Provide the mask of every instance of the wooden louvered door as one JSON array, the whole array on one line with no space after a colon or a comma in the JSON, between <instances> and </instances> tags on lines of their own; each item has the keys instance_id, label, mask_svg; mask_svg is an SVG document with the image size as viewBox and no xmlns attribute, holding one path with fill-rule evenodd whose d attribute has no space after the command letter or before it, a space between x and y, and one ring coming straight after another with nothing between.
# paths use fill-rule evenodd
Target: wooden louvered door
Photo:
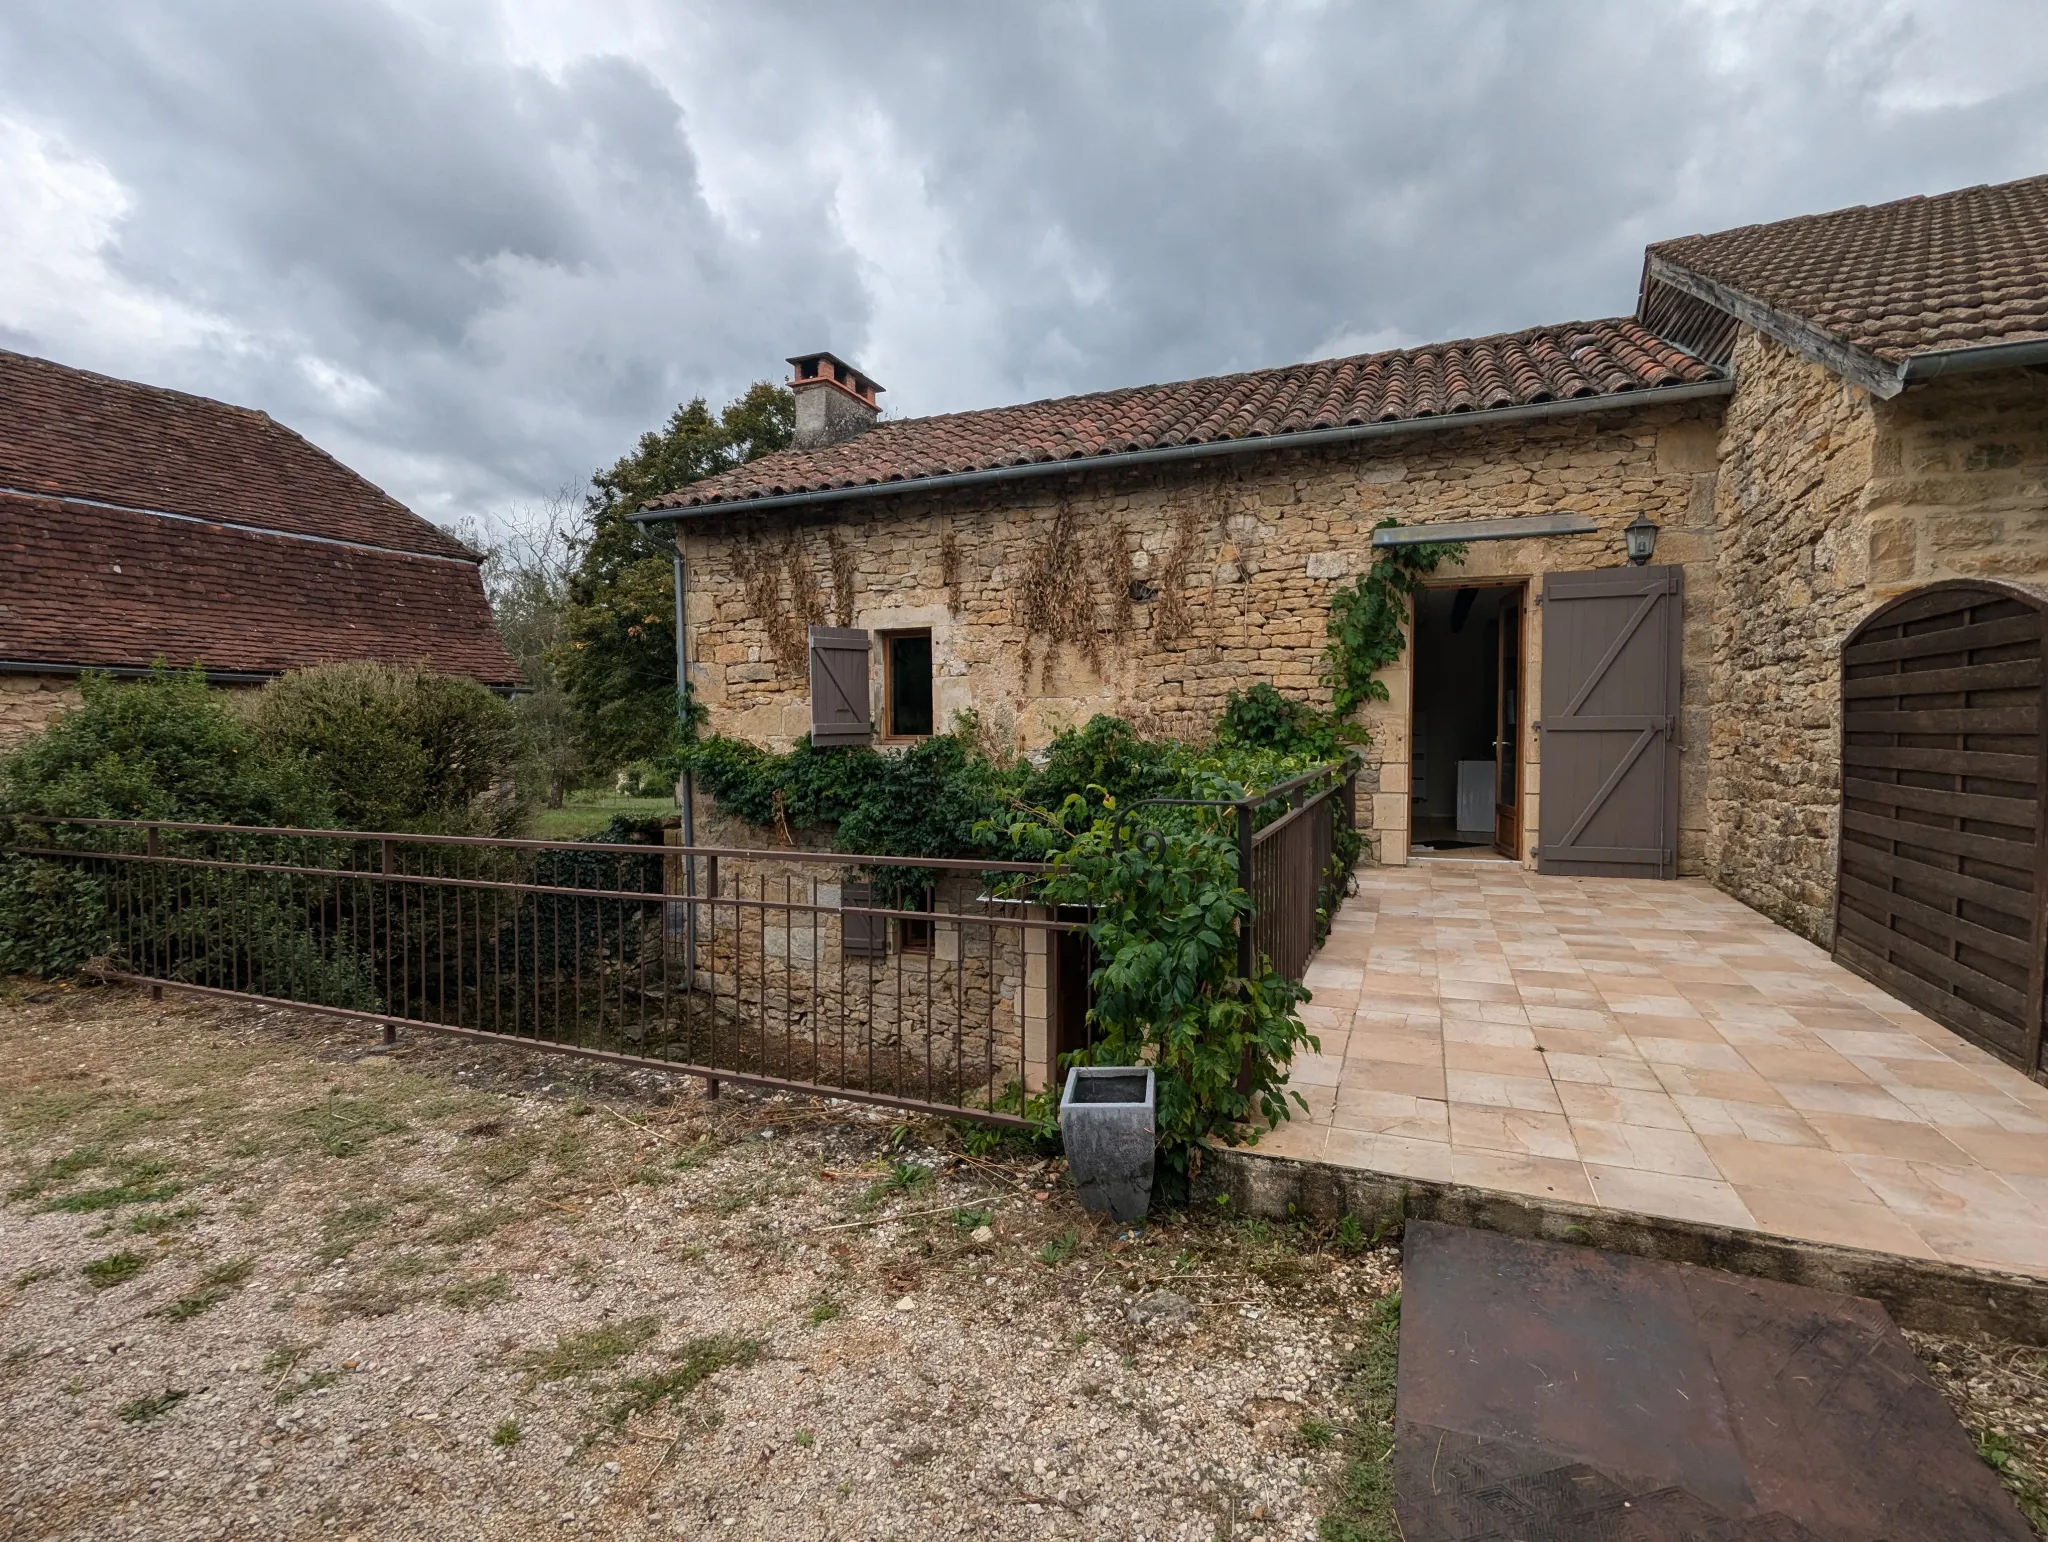
<instances>
[{"instance_id":1,"label":"wooden louvered door","mask_svg":"<svg viewBox=\"0 0 2048 1542\"><path fill-rule=\"evenodd\" d=\"M1546 574L1542 599L1541 768L1538 868L1541 873L1672 878L1677 868L1682 570L1676 566L1616 568Z\"/></svg>"},{"instance_id":2,"label":"wooden louvered door","mask_svg":"<svg viewBox=\"0 0 2048 1542\"><path fill-rule=\"evenodd\" d=\"M1848 639L1843 651L1842 798L1834 954L1838 960L1971 1041L2032 1073L2042 1068L2044 966L2048 966L2048 738L2043 669L2048 608L2030 591L1977 582L1951 582L1914 592L1879 609Z\"/></svg>"}]
</instances>

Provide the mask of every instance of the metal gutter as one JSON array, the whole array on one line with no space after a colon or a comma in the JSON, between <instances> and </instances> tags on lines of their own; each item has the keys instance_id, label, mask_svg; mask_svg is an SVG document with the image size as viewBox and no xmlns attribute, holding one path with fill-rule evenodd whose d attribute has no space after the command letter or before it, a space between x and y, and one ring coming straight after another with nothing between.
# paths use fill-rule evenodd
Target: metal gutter
<instances>
[{"instance_id":1,"label":"metal gutter","mask_svg":"<svg viewBox=\"0 0 2048 1542\"><path fill-rule=\"evenodd\" d=\"M1946 375L2002 368L2018 368L2048 363L2048 339L2034 339L2019 342L1976 345L1911 355L1898 368L1899 380L1908 382L1935 378Z\"/></svg>"},{"instance_id":2,"label":"metal gutter","mask_svg":"<svg viewBox=\"0 0 2048 1542\"><path fill-rule=\"evenodd\" d=\"M78 675L89 672L121 678L142 678L152 674L155 667L92 664L58 661L28 661L0 659L0 674L31 674ZM203 670L207 684L263 684L278 678L284 671L254 672ZM174 668L171 673L185 673Z\"/></svg>"},{"instance_id":3,"label":"metal gutter","mask_svg":"<svg viewBox=\"0 0 2048 1542\"><path fill-rule=\"evenodd\" d=\"M340 538L290 531L46 491L0 486L0 497L10 496L141 515L165 520L197 524L240 532L404 557L479 566L483 559L477 556L460 556L387 547Z\"/></svg>"},{"instance_id":4,"label":"metal gutter","mask_svg":"<svg viewBox=\"0 0 2048 1542\"><path fill-rule=\"evenodd\" d=\"M644 510L629 517L642 524L690 521L764 510L824 504L884 495L949 490L1026 479L1280 450L1324 447L1420 433L1534 421L1600 411L1631 411L1650 406L1725 397L1736 388L1732 377L1671 387L1655 387L1511 407L1429 417L1081 457L731 501L673 509Z\"/></svg>"}]
</instances>

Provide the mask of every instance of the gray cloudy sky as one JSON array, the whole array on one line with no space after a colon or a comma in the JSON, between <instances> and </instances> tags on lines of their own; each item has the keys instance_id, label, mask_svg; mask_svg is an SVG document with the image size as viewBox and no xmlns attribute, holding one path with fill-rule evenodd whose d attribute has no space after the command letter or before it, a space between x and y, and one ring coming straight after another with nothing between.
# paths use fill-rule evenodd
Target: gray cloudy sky
<instances>
[{"instance_id":1,"label":"gray cloudy sky","mask_svg":"<svg viewBox=\"0 0 2048 1542\"><path fill-rule=\"evenodd\" d=\"M1398 5L1156 0L1012 4L473 0L9 0L0 10L0 345L266 408L436 519L486 518L589 475L690 394L724 400L798 350L830 346L882 379L893 414L912 415L1629 311L1646 240L2048 171L2048 4L2043 1L1432 0Z\"/></svg>"}]
</instances>

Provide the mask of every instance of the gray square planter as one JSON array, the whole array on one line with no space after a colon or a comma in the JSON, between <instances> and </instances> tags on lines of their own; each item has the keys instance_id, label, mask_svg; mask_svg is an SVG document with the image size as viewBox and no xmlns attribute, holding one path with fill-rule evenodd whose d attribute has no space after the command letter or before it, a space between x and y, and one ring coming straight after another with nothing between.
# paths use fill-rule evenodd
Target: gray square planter
<instances>
[{"instance_id":1,"label":"gray square planter","mask_svg":"<svg viewBox=\"0 0 2048 1542\"><path fill-rule=\"evenodd\" d=\"M1150 1067L1072 1067L1060 1103L1059 1121L1066 1157L1084 1208L1109 1212L1119 1222L1137 1221L1146 1215L1153 1178L1156 1129L1154 1073Z\"/></svg>"}]
</instances>

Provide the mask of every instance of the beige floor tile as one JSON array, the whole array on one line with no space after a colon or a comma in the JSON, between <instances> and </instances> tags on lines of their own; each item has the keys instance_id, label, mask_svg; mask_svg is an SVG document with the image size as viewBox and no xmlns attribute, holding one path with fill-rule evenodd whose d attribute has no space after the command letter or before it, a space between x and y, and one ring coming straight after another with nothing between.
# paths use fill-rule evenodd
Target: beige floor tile
<instances>
[{"instance_id":1,"label":"beige floor tile","mask_svg":"<svg viewBox=\"0 0 2048 1542\"><path fill-rule=\"evenodd\" d=\"M1943 1129L1944 1136L1980 1165L2002 1176L2019 1175L2048 1178L2048 1141L2036 1134L2023 1134L1997 1128L1966 1127Z\"/></svg>"},{"instance_id":2,"label":"beige floor tile","mask_svg":"<svg viewBox=\"0 0 2048 1542\"><path fill-rule=\"evenodd\" d=\"M1814 1201L1832 1200L1860 1204L1878 1204L1879 1200L1841 1154L1821 1146L1777 1143L1738 1136L1704 1135L1701 1141L1722 1177L1742 1189L1779 1189L1801 1194Z\"/></svg>"},{"instance_id":3,"label":"beige floor tile","mask_svg":"<svg viewBox=\"0 0 2048 1542\"><path fill-rule=\"evenodd\" d=\"M1808 1195L1776 1187L1748 1187L1737 1183L1736 1192L1762 1231L1800 1240L1929 1259L1940 1256L1903 1218L1882 1204L1873 1202L1854 1203Z\"/></svg>"},{"instance_id":4,"label":"beige floor tile","mask_svg":"<svg viewBox=\"0 0 2048 1542\"><path fill-rule=\"evenodd\" d=\"M1515 1077L1482 1072L1447 1070L1445 1074L1446 1094L1452 1101L1562 1115L1562 1108L1552 1084L1547 1078Z\"/></svg>"},{"instance_id":5,"label":"beige floor tile","mask_svg":"<svg viewBox=\"0 0 2048 1542\"><path fill-rule=\"evenodd\" d=\"M1453 1101L1449 1106L1450 1135L1453 1149L1475 1149L1572 1160L1578 1155L1569 1124L1563 1115Z\"/></svg>"},{"instance_id":6,"label":"beige floor tile","mask_svg":"<svg viewBox=\"0 0 2048 1542\"><path fill-rule=\"evenodd\" d=\"M1916 1122L1862 1118L1857 1116L1819 1113L1802 1116L1830 1148L1851 1155L1871 1155L1944 1164L1967 1163L1970 1158L1938 1131Z\"/></svg>"},{"instance_id":7,"label":"beige floor tile","mask_svg":"<svg viewBox=\"0 0 2048 1542\"><path fill-rule=\"evenodd\" d=\"M1783 1104L1763 1104L1681 1095L1673 1097L1695 1134L1733 1137L1775 1144L1818 1146L1825 1144L1817 1131L1800 1115Z\"/></svg>"},{"instance_id":8,"label":"beige floor tile","mask_svg":"<svg viewBox=\"0 0 2048 1542\"><path fill-rule=\"evenodd\" d=\"M1444 1065L1447 1070L1491 1072L1503 1075L1547 1079L1546 1058L1531 1048L1510 1048L1488 1043L1474 1043L1447 1036L1444 1045Z\"/></svg>"},{"instance_id":9,"label":"beige floor tile","mask_svg":"<svg viewBox=\"0 0 2048 1542\"><path fill-rule=\"evenodd\" d=\"M1538 1028L1574 1029L1611 1034L1617 1031L1613 1015L1603 1010L1588 1007L1531 1005L1526 1008L1530 1024Z\"/></svg>"},{"instance_id":10,"label":"beige floor tile","mask_svg":"<svg viewBox=\"0 0 2048 1542\"><path fill-rule=\"evenodd\" d=\"M1331 1132L1327 1125L1298 1118L1284 1122L1275 1129L1262 1133L1253 1149L1263 1155L1296 1158L1302 1160L1318 1160L1323 1158L1326 1141Z\"/></svg>"},{"instance_id":11,"label":"beige floor tile","mask_svg":"<svg viewBox=\"0 0 2048 1542\"><path fill-rule=\"evenodd\" d=\"M1655 1069L1661 1085L1671 1094L1749 1103L1774 1104L1788 1107L1773 1083L1751 1071L1731 1071L1660 1064Z\"/></svg>"},{"instance_id":12,"label":"beige floor tile","mask_svg":"<svg viewBox=\"0 0 2048 1542\"><path fill-rule=\"evenodd\" d=\"M1445 1074L1439 1066L1376 1061L1353 1057L1346 1062L1344 1077L1339 1088L1401 1093L1416 1097L1444 1098L1445 1094Z\"/></svg>"},{"instance_id":13,"label":"beige floor tile","mask_svg":"<svg viewBox=\"0 0 2048 1542\"><path fill-rule=\"evenodd\" d=\"M1722 1181L1678 1176L1588 1163L1585 1168L1598 1203L1607 1208L1697 1223L1751 1229L1756 1221L1731 1184Z\"/></svg>"},{"instance_id":14,"label":"beige floor tile","mask_svg":"<svg viewBox=\"0 0 2048 1542\"><path fill-rule=\"evenodd\" d=\"M1589 1056L1619 1053L1634 1057L1634 1052L1625 1036L1616 1031L1604 1031L1543 1027L1533 1030L1538 1047L1547 1054L1552 1052Z\"/></svg>"},{"instance_id":15,"label":"beige floor tile","mask_svg":"<svg viewBox=\"0 0 2048 1542\"><path fill-rule=\"evenodd\" d=\"M1596 1198L1578 1161L1475 1150L1453 1150L1451 1158L1451 1180L1475 1188L1509 1193L1538 1199L1591 1206Z\"/></svg>"},{"instance_id":16,"label":"beige floor tile","mask_svg":"<svg viewBox=\"0 0 2048 1542\"><path fill-rule=\"evenodd\" d=\"M1421 1065L1440 1066L1443 1059L1443 1040L1439 1034L1403 1028L1390 1030L1360 1028L1353 1031L1349 1045L1352 1054L1378 1061L1390 1061Z\"/></svg>"},{"instance_id":17,"label":"beige floor tile","mask_svg":"<svg viewBox=\"0 0 2048 1542\"><path fill-rule=\"evenodd\" d=\"M1638 1054L1654 1065L1666 1064L1701 1070L1740 1071L1750 1069L1738 1053L1724 1043L1651 1038L1631 1035L1631 1041Z\"/></svg>"},{"instance_id":18,"label":"beige floor tile","mask_svg":"<svg viewBox=\"0 0 2048 1542\"><path fill-rule=\"evenodd\" d=\"M1289 1065L1288 1078L1290 1084L1298 1087L1311 1086L1336 1086L1344 1063L1343 1058L1317 1053L1302 1053L1295 1055Z\"/></svg>"},{"instance_id":19,"label":"beige floor tile","mask_svg":"<svg viewBox=\"0 0 2048 1542\"><path fill-rule=\"evenodd\" d=\"M1947 1059L1938 1049L1912 1034L1901 1032L1854 1031L1821 1027L1815 1029L1816 1036L1834 1052L1846 1058L1868 1057L1873 1059L1941 1061Z\"/></svg>"},{"instance_id":20,"label":"beige floor tile","mask_svg":"<svg viewBox=\"0 0 2048 1542\"><path fill-rule=\"evenodd\" d=\"M1616 1088L1623 1088L1652 1093L1661 1091L1661 1084L1653 1069L1632 1054L1585 1055L1571 1054L1545 1054L1543 1058L1549 1075L1555 1083L1569 1082Z\"/></svg>"},{"instance_id":21,"label":"beige floor tile","mask_svg":"<svg viewBox=\"0 0 2048 1542\"><path fill-rule=\"evenodd\" d=\"M1908 1108L1923 1121L1946 1131L1957 1128L2002 1128L1996 1105L1980 1093L1963 1092L1898 1083L1886 1086L1887 1095ZM2012 1104L2013 1111L2019 1112L2019 1105Z\"/></svg>"},{"instance_id":22,"label":"beige floor tile","mask_svg":"<svg viewBox=\"0 0 2048 1542\"><path fill-rule=\"evenodd\" d=\"M1532 1052L1537 1041L1535 1031L1526 1025L1487 1022L1455 1016L1456 1004L1448 1004L1442 1026L1442 1036L1447 1043L1452 1041Z\"/></svg>"},{"instance_id":23,"label":"beige floor tile","mask_svg":"<svg viewBox=\"0 0 2048 1542\"><path fill-rule=\"evenodd\" d=\"M1854 1062L1872 1079L1886 1086L1914 1086L1973 1094L1982 1092L1988 1084L1979 1070L1960 1064L1944 1055L1933 1060L1875 1060Z\"/></svg>"},{"instance_id":24,"label":"beige floor tile","mask_svg":"<svg viewBox=\"0 0 2048 1542\"><path fill-rule=\"evenodd\" d=\"M1868 1083L1860 1087L1824 1082L1807 1082L1780 1079L1775 1082L1776 1089L1789 1105L1804 1114L1848 1115L1871 1119L1918 1122L1914 1110L1882 1088Z\"/></svg>"},{"instance_id":25,"label":"beige floor tile","mask_svg":"<svg viewBox=\"0 0 2048 1542\"><path fill-rule=\"evenodd\" d=\"M1618 1123L1573 1119L1570 1123L1572 1136L1582 1160L1591 1164L1702 1179L1719 1179L1722 1175L1698 1137L1684 1129L1676 1130Z\"/></svg>"},{"instance_id":26,"label":"beige floor tile","mask_svg":"<svg viewBox=\"0 0 2048 1542\"><path fill-rule=\"evenodd\" d=\"M1554 1088L1566 1114L1575 1124L1581 1120L1636 1125L1675 1131L1687 1131L1691 1128L1676 1103L1660 1091L1648 1091L1579 1082L1557 1081Z\"/></svg>"},{"instance_id":27,"label":"beige floor tile","mask_svg":"<svg viewBox=\"0 0 2048 1542\"><path fill-rule=\"evenodd\" d=\"M1454 1182L1453 1151L1449 1144L1388 1135L1373 1137L1371 1164L1374 1170L1435 1182Z\"/></svg>"},{"instance_id":28,"label":"beige floor tile","mask_svg":"<svg viewBox=\"0 0 2048 1542\"><path fill-rule=\"evenodd\" d=\"M1753 1047L1742 1052L1746 1068L1771 1081L1834 1082L1844 1085L1871 1085L1870 1081L1852 1062L1830 1050L1797 1051L1763 1047Z\"/></svg>"},{"instance_id":29,"label":"beige floor tile","mask_svg":"<svg viewBox=\"0 0 2048 1542\"><path fill-rule=\"evenodd\" d=\"M1336 1129L1373 1134L1389 1134L1442 1142L1452 1138L1444 1101L1387 1091L1339 1093L1331 1121Z\"/></svg>"}]
</instances>

